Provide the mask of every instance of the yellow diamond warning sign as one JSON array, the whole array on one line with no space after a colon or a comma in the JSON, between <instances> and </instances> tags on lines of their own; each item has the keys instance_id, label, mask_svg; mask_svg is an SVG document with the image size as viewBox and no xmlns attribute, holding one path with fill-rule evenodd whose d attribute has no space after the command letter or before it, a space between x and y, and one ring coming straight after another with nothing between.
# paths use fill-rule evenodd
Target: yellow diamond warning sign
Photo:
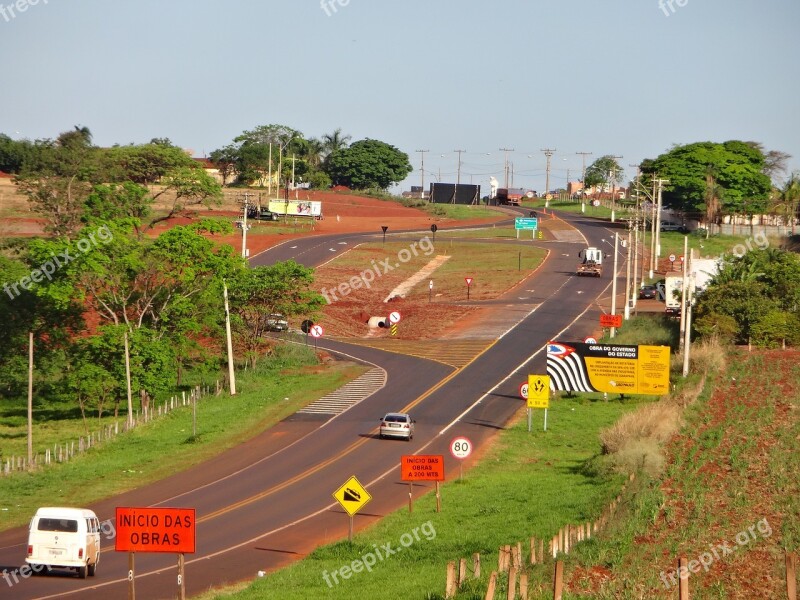
<instances>
[{"instance_id":1,"label":"yellow diamond warning sign","mask_svg":"<svg viewBox=\"0 0 800 600\"><path fill-rule=\"evenodd\" d=\"M549 408L550 381L550 377L546 375L529 375L527 403L527 408Z\"/></svg>"},{"instance_id":2,"label":"yellow diamond warning sign","mask_svg":"<svg viewBox=\"0 0 800 600\"><path fill-rule=\"evenodd\" d=\"M372 499L371 495L367 491L360 483L355 476L351 476L338 490L333 493L333 496L350 516L354 516L358 511Z\"/></svg>"}]
</instances>

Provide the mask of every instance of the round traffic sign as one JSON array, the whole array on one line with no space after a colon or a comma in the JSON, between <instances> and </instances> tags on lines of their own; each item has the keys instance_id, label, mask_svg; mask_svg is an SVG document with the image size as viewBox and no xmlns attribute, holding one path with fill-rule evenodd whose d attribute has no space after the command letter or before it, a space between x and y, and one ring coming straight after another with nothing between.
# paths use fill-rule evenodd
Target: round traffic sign
<instances>
[{"instance_id":1,"label":"round traffic sign","mask_svg":"<svg viewBox=\"0 0 800 600\"><path fill-rule=\"evenodd\" d=\"M313 321L309 320L310 319L306 319L302 321L301 326L301 331L307 335L310 331L311 327L314 325Z\"/></svg>"},{"instance_id":2,"label":"round traffic sign","mask_svg":"<svg viewBox=\"0 0 800 600\"><path fill-rule=\"evenodd\" d=\"M458 459L465 459L472 453L472 443L467 437L460 436L453 439L450 444L450 451L453 456Z\"/></svg>"},{"instance_id":3,"label":"round traffic sign","mask_svg":"<svg viewBox=\"0 0 800 600\"><path fill-rule=\"evenodd\" d=\"M389 314L389 319L390 323L394 324L397 323L401 320L401 315L399 311L394 311Z\"/></svg>"},{"instance_id":4,"label":"round traffic sign","mask_svg":"<svg viewBox=\"0 0 800 600\"><path fill-rule=\"evenodd\" d=\"M318 338L322 336L323 334L323 330L322 326L318 325L313 325L310 329L310 335L313 337Z\"/></svg>"},{"instance_id":5,"label":"round traffic sign","mask_svg":"<svg viewBox=\"0 0 800 600\"><path fill-rule=\"evenodd\" d=\"M600 201L596 199L592 201L592 206L596 206L594 207L600 206Z\"/></svg>"},{"instance_id":6,"label":"round traffic sign","mask_svg":"<svg viewBox=\"0 0 800 600\"><path fill-rule=\"evenodd\" d=\"M519 393L520 397L524 400L527 400L528 396L528 382L525 382L520 385L519 389Z\"/></svg>"},{"instance_id":7,"label":"round traffic sign","mask_svg":"<svg viewBox=\"0 0 800 600\"><path fill-rule=\"evenodd\" d=\"M584 343L589 344L597 344L597 340L593 337L588 337L584 339Z\"/></svg>"},{"instance_id":8,"label":"round traffic sign","mask_svg":"<svg viewBox=\"0 0 800 600\"><path fill-rule=\"evenodd\" d=\"M438 227L436 224L432 224L430 228L431 232L436 233L437 229L438 231Z\"/></svg>"},{"instance_id":9,"label":"round traffic sign","mask_svg":"<svg viewBox=\"0 0 800 600\"><path fill-rule=\"evenodd\" d=\"M676 258L677 257L673 254L670 254L668 258L669 258L670 262L674 262Z\"/></svg>"}]
</instances>

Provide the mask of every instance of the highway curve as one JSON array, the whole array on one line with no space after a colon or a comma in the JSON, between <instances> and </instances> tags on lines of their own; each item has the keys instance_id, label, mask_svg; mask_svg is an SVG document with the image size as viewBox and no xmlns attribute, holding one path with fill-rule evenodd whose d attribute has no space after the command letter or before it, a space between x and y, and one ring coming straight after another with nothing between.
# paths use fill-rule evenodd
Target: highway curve
<instances>
[{"instance_id":1,"label":"highway curve","mask_svg":"<svg viewBox=\"0 0 800 600\"><path fill-rule=\"evenodd\" d=\"M448 453L449 441L458 434L469 436L478 449L522 407L517 388L529 372L545 372L544 345L553 338L580 339L595 331L599 313L594 301L610 284L610 269L602 279L573 277L572 273L580 243L549 242L541 244L551 250L545 265L526 286L534 290L523 299L511 293L499 301L530 306L526 317L459 370L439 362L321 339L318 347L378 366L387 372L387 385L336 418L296 414L255 438L203 464L146 487L93 505L101 520L112 519L115 506L171 506L197 509L197 553L186 556L186 587L188 596L215 586L256 576L257 571L274 569L307 554L319 544L347 537L348 518L330 494L354 474L374 498L354 520L357 529L406 504L408 486L400 482L399 456L419 452L444 454L448 479L459 469ZM10 585L0 579L0 598L125 598L127 591L127 554L113 552L113 540L104 540L104 550L96 577L82 581L65 572L24 579ZM176 556L140 553L136 558L136 593L141 599L172 598L176 593ZM256 265L294 257L308 265L329 259L331 247L342 241L351 243L364 235L293 240L255 258ZM412 442L380 440L375 433L379 417L388 411L409 410L419 423ZM27 531L20 528L0 534L0 571L14 569L23 563ZM600 246L608 231L594 220L563 215L580 227L591 245ZM429 486L415 485L418 494L428 491Z\"/></svg>"}]
</instances>

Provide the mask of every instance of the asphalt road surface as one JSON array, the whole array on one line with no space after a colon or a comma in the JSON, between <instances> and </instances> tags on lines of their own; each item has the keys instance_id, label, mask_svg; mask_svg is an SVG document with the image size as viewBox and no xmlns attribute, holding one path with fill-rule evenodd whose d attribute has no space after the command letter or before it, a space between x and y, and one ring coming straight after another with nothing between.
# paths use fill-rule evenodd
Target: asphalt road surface
<instances>
[{"instance_id":1,"label":"asphalt road surface","mask_svg":"<svg viewBox=\"0 0 800 600\"><path fill-rule=\"evenodd\" d=\"M384 368L388 379L383 388L337 417L297 414L252 440L208 462L154 484L92 506L102 521L112 519L116 506L167 506L197 509L197 553L186 556L186 589L189 596L225 583L255 577L257 572L281 567L313 550L317 545L347 537L349 519L331 494L354 474L374 498L354 519L356 530L408 503L408 485L400 481L400 456L413 453L444 454L447 479L458 475L459 464L449 453L449 440L464 434L479 448L522 407L517 388L530 372L545 373L544 344L553 339L582 339L596 329L599 311L594 300L610 286L610 269L599 279L572 276L580 244L549 242L550 256L535 278L534 290L525 300L510 296L503 301L529 304L531 308L523 320L460 370L434 361L320 339L317 346ZM96 576L82 581L67 571L24 579L15 571L24 561L27 531L22 528L0 533L0 574L5 568L8 576L0 581L0 598L125 598L127 593L128 554L113 552L113 531L107 526L102 557ZM135 589L139 598L174 598L177 593L177 556L170 554L137 554L135 558ZM292 258L311 266L329 259L334 248L374 235L354 235L293 240L252 259L254 265ZM409 411L418 422L414 441L380 440L377 435L378 419L387 411ZM562 215L576 223L591 245L602 247L609 231L592 219ZM415 496L429 491L432 485L416 484Z\"/></svg>"}]
</instances>

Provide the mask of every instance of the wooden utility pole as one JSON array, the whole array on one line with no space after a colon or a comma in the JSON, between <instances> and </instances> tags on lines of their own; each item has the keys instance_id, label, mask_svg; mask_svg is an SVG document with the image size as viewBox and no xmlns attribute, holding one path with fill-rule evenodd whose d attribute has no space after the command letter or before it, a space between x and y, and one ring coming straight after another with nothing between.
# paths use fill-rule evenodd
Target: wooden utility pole
<instances>
[{"instance_id":1,"label":"wooden utility pole","mask_svg":"<svg viewBox=\"0 0 800 600\"><path fill-rule=\"evenodd\" d=\"M556 149L545 148L540 150L546 155L546 169L545 202L547 207L548 203L547 198L550 192L550 182L551 159Z\"/></svg>"},{"instance_id":2,"label":"wooden utility pole","mask_svg":"<svg viewBox=\"0 0 800 600\"><path fill-rule=\"evenodd\" d=\"M617 280L618 256L618 250L619 234L615 232L614 251L612 278L612 297L611 314L616 315ZM616 330L613 326L610 330L610 337L614 339Z\"/></svg>"},{"instance_id":3,"label":"wooden utility pole","mask_svg":"<svg viewBox=\"0 0 800 600\"><path fill-rule=\"evenodd\" d=\"M236 395L235 378L232 344L232 342L228 296L227 284L223 281L225 314L226 324L226 337L228 358L229 378L229 385L230 393L232 396Z\"/></svg>"},{"instance_id":4,"label":"wooden utility pole","mask_svg":"<svg viewBox=\"0 0 800 600\"><path fill-rule=\"evenodd\" d=\"M132 429L133 425L132 391L131 386L130 358L127 327L124 333L125 362L127 391L127 405L128 415L127 419L128 429Z\"/></svg>"},{"instance_id":5,"label":"wooden utility pole","mask_svg":"<svg viewBox=\"0 0 800 600\"><path fill-rule=\"evenodd\" d=\"M29 331L29 358L28 381L28 398L27 415L28 419L27 432L27 444L28 464L29 468L31 467L33 458L32 431L32 426L33 414L32 410L33 382L33 374L34 336L33 331Z\"/></svg>"}]
</instances>

